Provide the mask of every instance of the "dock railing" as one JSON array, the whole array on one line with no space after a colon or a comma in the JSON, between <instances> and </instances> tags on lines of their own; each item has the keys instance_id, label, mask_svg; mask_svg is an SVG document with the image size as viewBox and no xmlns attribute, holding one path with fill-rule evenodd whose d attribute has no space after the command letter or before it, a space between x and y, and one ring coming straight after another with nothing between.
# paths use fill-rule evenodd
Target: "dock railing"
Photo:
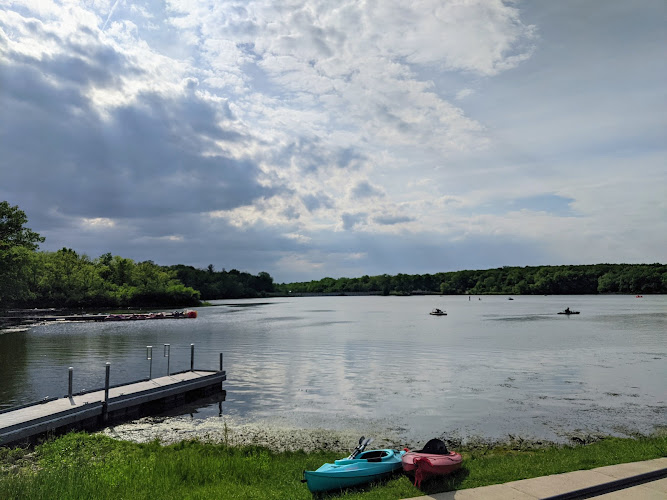
<instances>
[{"instance_id":1,"label":"dock railing","mask_svg":"<svg viewBox=\"0 0 667 500\"><path fill-rule=\"evenodd\" d=\"M92 429L106 426L113 422L118 422L162 411L221 392L224 401L225 393L221 385L226 379L226 373L223 369L223 353L219 358L219 370L194 369L194 344L191 344L191 360L190 369L170 374L169 359L167 359L167 375L151 379L153 367L149 367L149 377L133 382L127 382L111 385L111 363L105 362L105 379L103 388L74 392L74 367L68 367L68 394L62 397L50 397L34 402L6 409L0 411L0 446L16 443L32 441L45 434L63 433L74 428Z\"/></svg>"},{"instance_id":2,"label":"dock railing","mask_svg":"<svg viewBox=\"0 0 667 500\"><path fill-rule=\"evenodd\" d=\"M142 378L110 385L110 371L111 365L107 361L105 365L105 382L104 387L89 389L85 389L75 392L73 391L74 383L74 367L68 367L68 393L62 397L70 398L104 390L105 392L105 401L108 400L108 390L123 386L147 381L152 379L152 346L147 346L147 359L149 362L149 376ZM170 344L164 344L165 353L164 355L167 359L167 376L173 376L194 371L194 363L195 343L190 343L190 369L178 371L170 373ZM35 401L3 409L0 409L0 414L47 403L58 399L62 396L47 396L42 399ZM223 352L219 353L219 372L223 372Z\"/></svg>"}]
</instances>

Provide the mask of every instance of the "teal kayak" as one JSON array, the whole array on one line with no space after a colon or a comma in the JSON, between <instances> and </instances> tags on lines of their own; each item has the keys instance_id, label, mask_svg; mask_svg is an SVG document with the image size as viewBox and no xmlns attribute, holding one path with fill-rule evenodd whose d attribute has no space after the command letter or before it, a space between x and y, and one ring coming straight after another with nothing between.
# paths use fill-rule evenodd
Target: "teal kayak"
<instances>
[{"instance_id":1,"label":"teal kayak","mask_svg":"<svg viewBox=\"0 0 667 500\"><path fill-rule=\"evenodd\" d=\"M366 451L358 454L351 458L337 460L333 463L326 463L314 471L304 471L304 480L311 492L319 492L346 488L371 482L402 468L402 456L407 452L388 449Z\"/></svg>"}]
</instances>

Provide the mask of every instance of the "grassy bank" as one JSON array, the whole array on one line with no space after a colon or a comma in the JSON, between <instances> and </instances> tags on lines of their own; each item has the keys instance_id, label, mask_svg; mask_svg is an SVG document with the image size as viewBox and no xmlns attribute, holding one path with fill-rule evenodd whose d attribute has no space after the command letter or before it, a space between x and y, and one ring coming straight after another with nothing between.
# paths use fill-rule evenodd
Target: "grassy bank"
<instances>
[{"instance_id":1,"label":"grassy bank","mask_svg":"<svg viewBox=\"0 0 667 500\"><path fill-rule=\"evenodd\" d=\"M0 498L5 499L201 499L310 499L312 495L300 480L304 469L315 469L325 462L340 458L340 453L324 452L275 452L259 447L240 447L192 442L163 446L157 443L141 444L114 440L104 436L79 433L68 435L41 445L33 450L0 448ZM588 445L572 447L555 446L539 449L518 450L508 446L480 447L461 451L464 457L464 464L461 470L449 477L424 483L421 490L415 488L406 476L399 474L382 483L323 497L354 499L395 499L455 489L462 489L558 473L667 456L667 436L652 436L633 439L608 438Z\"/></svg>"}]
</instances>

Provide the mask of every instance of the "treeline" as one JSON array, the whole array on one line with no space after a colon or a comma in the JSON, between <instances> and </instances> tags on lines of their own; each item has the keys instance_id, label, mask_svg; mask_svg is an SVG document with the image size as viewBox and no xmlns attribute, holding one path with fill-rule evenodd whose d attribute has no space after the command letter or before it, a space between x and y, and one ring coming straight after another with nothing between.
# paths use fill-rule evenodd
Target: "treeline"
<instances>
[{"instance_id":1,"label":"treeline","mask_svg":"<svg viewBox=\"0 0 667 500\"><path fill-rule=\"evenodd\" d=\"M200 293L193 288L184 286L175 276L174 272L157 265L150 261L136 263L132 260L107 253L96 259L91 259L68 248L64 248L55 252L32 252L25 255L20 263L14 262L12 281L0 283L0 308L16 307L31 308L55 307L61 308L100 307L112 308L121 307L141 307L160 306L164 307L196 305L200 303Z\"/></svg>"},{"instance_id":2,"label":"treeline","mask_svg":"<svg viewBox=\"0 0 667 500\"><path fill-rule=\"evenodd\" d=\"M283 284L276 285L277 292L286 293L358 293L401 294L430 293L471 295L476 294L590 294L607 293L644 294L667 293L667 265L657 264L611 264L521 267L506 267L483 270L469 270L419 275L398 274L394 276L386 275L334 279L328 277L318 281Z\"/></svg>"},{"instance_id":3,"label":"treeline","mask_svg":"<svg viewBox=\"0 0 667 500\"><path fill-rule=\"evenodd\" d=\"M62 308L99 307L115 308L126 307L176 307L198 305L201 299L256 297L272 290L274 280L266 272L255 276L234 270L215 273L212 264L206 271L185 266L163 267L151 261L140 262L107 253L94 260L67 247L52 253L38 251L38 245L44 241L43 237L26 227L27 217L19 208L4 201L0 203L0 310L12 308L54 307Z\"/></svg>"},{"instance_id":4,"label":"treeline","mask_svg":"<svg viewBox=\"0 0 667 500\"><path fill-rule=\"evenodd\" d=\"M209 265L206 270L198 269L191 266L176 265L168 268L176 273L176 277L186 286L191 287L199 291L203 300L235 298L252 298L264 296L274 291L273 279L267 272L260 272L257 276L234 269L230 270L215 271L213 265Z\"/></svg>"},{"instance_id":5,"label":"treeline","mask_svg":"<svg viewBox=\"0 0 667 500\"><path fill-rule=\"evenodd\" d=\"M316 281L275 285L269 273L261 272L256 276L233 269L217 271L210 264L206 270L183 265L164 267L149 261L136 263L132 260L107 253L94 260L67 247L54 252L40 252L37 247L45 239L25 226L28 217L18 208L4 201L0 203L0 309L20 307L166 307L196 305L200 300L259 297L270 294L339 293L413 294L419 293L463 294L579 294L614 293L637 294L667 293L667 264L606 264L571 266L504 267L496 269L459 271L419 275L400 274L333 279L329 277Z\"/></svg>"}]
</instances>

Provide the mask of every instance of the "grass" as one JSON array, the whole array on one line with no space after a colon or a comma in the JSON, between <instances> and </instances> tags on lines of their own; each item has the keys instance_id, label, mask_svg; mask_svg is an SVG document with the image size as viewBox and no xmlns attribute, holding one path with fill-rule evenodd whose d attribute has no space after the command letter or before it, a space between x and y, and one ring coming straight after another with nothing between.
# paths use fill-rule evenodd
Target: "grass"
<instances>
[{"instance_id":1,"label":"grass","mask_svg":"<svg viewBox=\"0 0 667 500\"><path fill-rule=\"evenodd\" d=\"M0 448L0 499L133 499L159 500L164 499L312 499L312 495L301 481L303 469L312 470L341 456L328 452L287 452L277 453L261 447L234 447L190 441L164 447L158 443L140 444L115 440L98 434L72 433L37 446L34 450ZM464 458L463 467L453 475L424 482L421 490L414 487L408 477L399 473L380 483L323 496L318 498L371 499L396 499L451 490L475 487L540 476L667 456L667 435L630 438L606 438L591 444L572 447L555 446L539 449L518 450L507 446L489 446L461 451Z\"/></svg>"}]
</instances>

